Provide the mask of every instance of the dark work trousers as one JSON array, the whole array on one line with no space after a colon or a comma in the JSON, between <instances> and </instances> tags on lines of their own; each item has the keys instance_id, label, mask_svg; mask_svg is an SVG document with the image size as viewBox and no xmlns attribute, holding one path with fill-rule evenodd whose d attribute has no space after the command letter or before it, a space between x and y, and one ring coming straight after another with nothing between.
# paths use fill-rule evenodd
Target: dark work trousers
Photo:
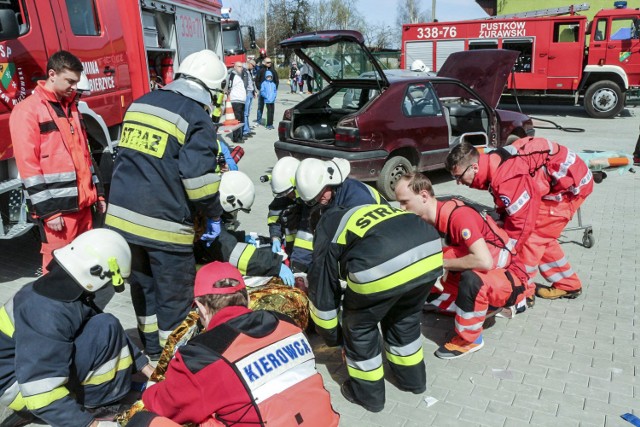
<instances>
[{"instance_id":1,"label":"dark work trousers","mask_svg":"<svg viewBox=\"0 0 640 427\"><path fill-rule=\"evenodd\" d=\"M242 123L244 120L245 99L241 102L232 102L232 106L235 118ZM241 127L232 132L232 141L235 142L242 140L243 136L243 131Z\"/></svg>"},{"instance_id":2,"label":"dark work trousers","mask_svg":"<svg viewBox=\"0 0 640 427\"><path fill-rule=\"evenodd\" d=\"M85 407L92 408L108 405L121 399L130 391L131 383L131 374L135 371L134 356L127 337L123 328L117 318L110 314L102 313L93 317L87 322L74 342L74 355L68 387L76 395L76 399ZM107 375L114 370L114 376ZM83 381L87 385L80 385Z\"/></svg>"},{"instance_id":3,"label":"dark work trousers","mask_svg":"<svg viewBox=\"0 0 640 427\"><path fill-rule=\"evenodd\" d=\"M275 104L273 103L266 103L267 115L267 121L266 125L269 126L273 126L274 114L274 110Z\"/></svg>"},{"instance_id":4,"label":"dark work trousers","mask_svg":"<svg viewBox=\"0 0 640 427\"><path fill-rule=\"evenodd\" d=\"M307 85L307 89L309 93L313 93L314 83L314 77L313 77L309 75L305 75L304 78L306 81Z\"/></svg>"},{"instance_id":5,"label":"dark work trousers","mask_svg":"<svg viewBox=\"0 0 640 427\"><path fill-rule=\"evenodd\" d=\"M390 368L398 383L399 387L406 391L421 392L426 389L426 370L424 359L420 321L423 306L431 288L427 283L401 294L372 304L367 308L351 308L349 300L360 296L347 289L344 300L344 309L342 319L342 326L348 370L354 394L358 400L374 408L383 408L385 401L385 388L382 355L378 326L380 322L383 337L386 356Z\"/></svg>"},{"instance_id":6,"label":"dark work trousers","mask_svg":"<svg viewBox=\"0 0 640 427\"><path fill-rule=\"evenodd\" d=\"M262 120L263 112L265 101L263 96L259 95L258 96L257 115L256 120L260 123L258 124L262 124Z\"/></svg>"},{"instance_id":7,"label":"dark work trousers","mask_svg":"<svg viewBox=\"0 0 640 427\"><path fill-rule=\"evenodd\" d=\"M161 352L168 336L186 317L193 301L193 290L195 275L195 260L192 252L171 252L130 244L132 255L132 273L130 279L132 300L138 323L139 334L147 354L157 354Z\"/></svg>"}]
</instances>

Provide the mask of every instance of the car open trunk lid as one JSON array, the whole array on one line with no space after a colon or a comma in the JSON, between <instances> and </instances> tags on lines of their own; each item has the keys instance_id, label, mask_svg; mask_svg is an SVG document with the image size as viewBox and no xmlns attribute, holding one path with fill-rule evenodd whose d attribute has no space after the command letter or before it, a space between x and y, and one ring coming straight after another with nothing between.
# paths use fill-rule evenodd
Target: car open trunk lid
<instances>
[{"instance_id":1,"label":"car open trunk lid","mask_svg":"<svg viewBox=\"0 0 640 427\"><path fill-rule=\"evenodd\" d=\"M389 83L379 63L364 44L364 37L358 31L342 30L327 30L298 34L280 42L280 47L294 49L297 56L301 58L326 80L330 83L341 80L356 80L377 78L381 86L388 87Z\"/></svg>"},{"instance_id":2,"label":"car open trunk lid","mask_svg":"<svg viewBox=\"0 0 640 427\"><path fill-rule=\"evenodd\" d=\"M463 82L480 95L491 107L496 108L515 62L519 54L517 51L500 49L483 49L477 50L456 52L451 54L447 59L438 72L438 76L454 78Z\"/></svg>"}]
</instances>

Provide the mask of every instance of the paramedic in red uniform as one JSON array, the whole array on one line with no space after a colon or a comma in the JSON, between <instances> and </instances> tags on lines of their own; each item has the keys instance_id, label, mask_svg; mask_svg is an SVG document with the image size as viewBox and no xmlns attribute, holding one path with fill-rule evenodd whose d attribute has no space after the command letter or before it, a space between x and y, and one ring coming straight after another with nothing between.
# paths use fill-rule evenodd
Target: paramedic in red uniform
<instances>
[{"instance_id":1,"label":"paramedic in red uniform","mask_svg":"<svg viewBox=\"0 0 640 427\"><path fill-rule=\"evenodd\" d=\"M498 211L504 219L504 229L515 242L514 247L524 263L531 283L539 270L542 276L551 283L550 287L540 286L536 293L539 297L549 299L567 298L574 299L582 293L581 281L571 267L557 240L564 228L593 189L593 177L586 164L574 153L565 147L542 138L523 138L506 147L482 154L471 144L463 142L452 149L447 158L445 166L459 183L478 189L488 189L492 194Z\"/></svg>"},{"instance_id":2,"label":"paramedic in red uniform","mask_svg":"<svg viewBox=\"0 0 640 427\"><path fill-rule=\"evenodd\" d=\"M79 59L69 52L59 50L48 59L46 80L38 82L33 94L15 107L10 117L10 129L16 162L29 203L30 212L40 227L43 240L41 251L43 258L42 272L46 273L54 250L66 245L79 235L92 228L92 206L96 205L99 213L106 213L106 203L92 162L84 126L75 101L77 86L84 68Z\"/></svg>"},{"instance_id":3,"label":"paramedic in red uniform","mask_svg":"<svg viewBox=\"0 0 640 427\"><path fill-rule=\"evenodd\" d=\"M165 380L148 388L143 395L143 402L148 410L180 424L193 423L209 426L233 425L238 426L338 426L339 415L332 410L329 393L324 388L322 378L316 370L315 358L308 340L300 329L287 317L273 312L261 310L255 312L247 308L248 299L245 284L239 271L229 263L213 262L202 267L197 273L194 290L195 302L200 314L200 321L207 330L194 338L178 350L167 371Z\"/></svg>"},{"instance_id":4,"label":"paramedic in red uniform","mask_svg":"<svg viewBox=\"0 0 640 427\"><path fill-rule=\"evenodd\" d=\"M443 265L445 273L441 281L444 289L441 293L434 290L427 301L441 309L455 312L455 336L435 352L436 357L447 359L457 358L479 350L483 347L482 328L489 307L496 309L506 307L515 312L523 312L526 308L525 287L527 283L527 276L524 266L509 246L509 237L489 216L485 218L475 209L454 198L444 202L436 200L430 180L422 174L410 173L402 177L395 187L396 200L400 203L400 208L414 213L436 228L447 244L443 249Z\"/></svg>"}]
</instances>

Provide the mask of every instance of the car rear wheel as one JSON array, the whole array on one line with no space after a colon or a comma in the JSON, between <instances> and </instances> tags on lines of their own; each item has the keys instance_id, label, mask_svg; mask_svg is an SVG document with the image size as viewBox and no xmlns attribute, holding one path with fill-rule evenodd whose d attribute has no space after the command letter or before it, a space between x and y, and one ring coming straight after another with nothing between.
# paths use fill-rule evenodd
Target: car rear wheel
<instances>
[{"instance_id":1,"label":"car rear wheel","mask_svg":"<svg viewBox=\"0 0 640 427\"><path fill-rule=\"evenodd\" d=\"M388 159L383 167L377 181L377 187L380 192L387 200L391 201L396 200L394 191L397 183L402 176L407 173L413 171L413 166L409 160L402 156L396 156Z\"/></svg>"}]
</instances>

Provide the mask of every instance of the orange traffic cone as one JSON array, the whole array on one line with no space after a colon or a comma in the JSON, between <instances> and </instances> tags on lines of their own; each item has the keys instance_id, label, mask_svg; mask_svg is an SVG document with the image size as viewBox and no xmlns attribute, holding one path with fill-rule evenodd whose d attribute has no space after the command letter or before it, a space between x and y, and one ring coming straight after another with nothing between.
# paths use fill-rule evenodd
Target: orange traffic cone
<instances>
[{"instance_id":1,"label":"orange traffic cone","mask_svg":"<svg viewBox=\"0 0 640 427\"><path fill-rule=\"evenodd\" d=\"M236 125L240 123L235 117L230 99L227 96L225 107L225 121L223 122L223 126L231 126Z\"/></svg>"}]
</instances>

